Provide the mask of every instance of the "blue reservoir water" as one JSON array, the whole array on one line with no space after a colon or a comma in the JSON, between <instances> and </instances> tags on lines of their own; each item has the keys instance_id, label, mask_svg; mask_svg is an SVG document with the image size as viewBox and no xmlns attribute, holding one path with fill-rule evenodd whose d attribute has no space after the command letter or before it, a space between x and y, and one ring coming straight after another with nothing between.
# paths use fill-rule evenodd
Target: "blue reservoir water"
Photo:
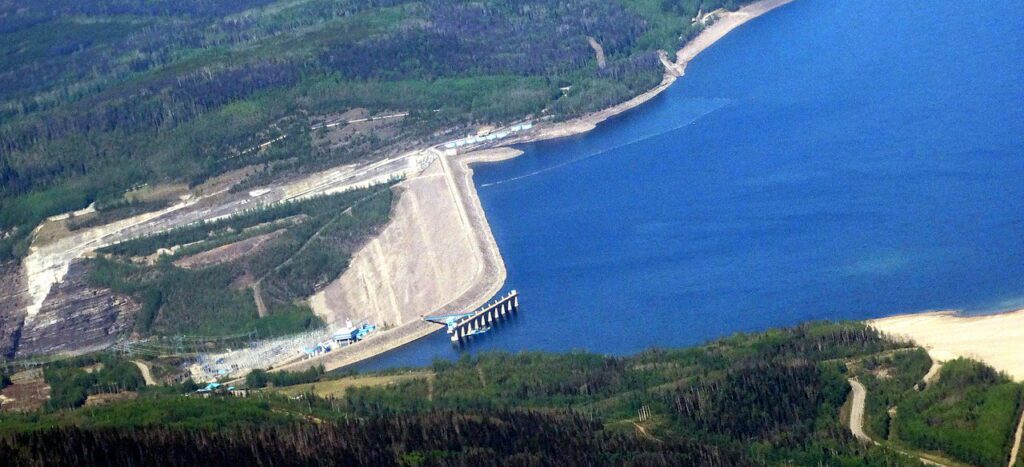
<instances>
[{"instance_id":1,"label":"blue reservoir water","mask_svg":"<svg viewBox=\"0 0 1024 467\"><path fill-rule=\"evenodd\" d=\"M686 75L658 98L579 137L523 146L526 154L512 161L477 167L476 184L508 269L508 287L520 290L522 311L517 319L474 342L467 350L586 350L617 355L652 347L687 346L739 331L752 331L817 319L860 319L931 309L961 309L979 313L1024 306L1024 1L942 2L797 0L734 31L691 63ZM365 369L422 364L459 355L442 332L360 365Z\"/></svg>"}]
</instances>

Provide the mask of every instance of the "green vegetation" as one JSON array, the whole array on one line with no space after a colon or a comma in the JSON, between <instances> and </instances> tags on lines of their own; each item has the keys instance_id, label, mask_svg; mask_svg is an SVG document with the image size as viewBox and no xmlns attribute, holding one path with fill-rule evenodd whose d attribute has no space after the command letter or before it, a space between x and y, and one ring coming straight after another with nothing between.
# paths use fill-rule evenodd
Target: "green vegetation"
<instances>
[{"instance_id":1,"label":"green vegetation","mask_svg":"<svg viewBox=\"0 0 1024 467\"><path fill-rule=\"evenodd\" d=\"M173 335L182 334L211 336L228 335L255 330L262 337L295 333L323 325L301 301L344 272L355 250L388 220L394 195L389 186L382 186L284 204L243 213L220 221L198 224L112 246L104 250L109 257L92 260L91 283L134 296L143 307L136 319L136 331L143 335ZM175 259L254 236L283 229L283 233L268 242L259 253L196 269L185 269L172 264ZM129 256L152 254L160 249L185 244L190 245L172 256L164 256L153 266L135 264ZM268 309L267 317L259 318L252 285L260 284L261 297Z\"/></svg>"},{"instance_id":2,"label":"green vegetation","mask_svg":"<svg viewBox=\"0 0 1024 467\"><path fill-rule=\"evenodd\" d=\"M170 456L182 462L316 463L315 459L343 459L358 464L393 465L405 462L430 465L537 464L623 465L628 464L713 465L785 464L796 465L916 465L915 461L888 449L856 442L838 419L848 392L842 361L902 348L905 344L887 341L861 324L814 324L766 333L736 336L693 349L650 351L627 358L581 354L490 354L433 364L432 374L419 371L416 378L394 378L394 384L352 384L335 398L285 396L268 388L244 398L217 395L208 399L149 393L137 400L72 411L0 417L0 452L11 452L16 462L39 459L84 463L102 456L106 464L153 463ZM276 384L305 383L314 378L344 378L314 370L283 375ZM249 381L257 387L278 376L258 372ZM48 441L60 436L66 441L51 449ZM651 418L640 420L638 410L647 408Z\"/></svg>"},{"instance_id":3,"label":"green vegetation","mask_svg":"<svg viewBox=\"0 0 1024 467\"><path fill-rule=\"evenodd\" d=\"M740 6L738 0L546 0L477 2L438 0L243 0L229 3L200 0L43 0L30 2L0 1L0 260L25 255L28 233L45 217L82 208L91 203L118 206L125 190L144 182L178 181L193 184L241 166L263 168L246 186L286 174L372 157L393 142L436 138L437 130L514 120L531 114L566 118L622 101L657 84L662 72L656 49L676 49L702 27L690 20L699 12ZM387 139L368 135L341 147L318 144L309 129L314 122L358 107L376 113L403 109L411 113ZM604 47L608 66L599 68L585 36L595 37ZM282 135L290 136L267 150L251 151L247 149Z\"/></svg>"},{"instance_id":4,"label":"green vegetation","mask_svg":"<svg viewBox=\"0 0 1024 467\"><path fill-rule=\"evenodd\" d=\"M119 391L133 391L144 386L144 380L137 367L131 362L106 354L74 358L57 362L47 365L44 371L45 382L51 387L50 397L46 404L47 409L63 409L80 407L90 394L105 393ZM86 367L91 367L91 371L85 371Z\"/></svg>"},{"instance_id":5,"label":"green vegetation","mask_svg":"<svg viewBox=\"0 0 1024 467\"><path fill-rule=\"evenodd\" d=\"M150 201L128 200L123 198L101 206L97 206L97 213L90 215L84 219L71 219L68 223L69 230L74 230L104 225L117 220L148 212L155 211L168 207L171 203L167 200L156 200Z\"/></svg>"},{"instance_id":6,"label":"green vegetation","mask_svg":"<svg viewBox=\"0 0 1024 467\"><path fill-rule=\"evenodd\" d=\"M324 374L324 368L322 365L298 372L285 372L287 371L269 373L262 370L254 370L246 376L246 385L251 388L261 388L266 387L268 383L276 387L287 386L309 383L316 381Z\"/></svg>"},{"instance_id":7,"label":"green vegetation","mask_svg":"<svg viewBox=\"0 0 1024 467\"><path fill-rule=\"evenodd\" d=\"M902 442L922 450L943 452L956 459L976 465L1004 465L1009 457L1013 434L1021 410L1022 388L988 366L964 359L958 359L946 363L942 368L939 380L923 391L908 396L899 406L894 428L896 437Z\"/></svg>"},{"instance_id":8,"label":"green vegetation","mask_svg":"<svg viewBox=\"0 0 1024 467\"><path fill-rule=\"evenodd\" d=\"M895 407L909 394L924 385L921 381L933 362L922 348L905 351L896 352L868 357L859 363L858 379L867 388L869 396L866 401L866 429L875 439L889 439L891 420L889 409Z\"/></svg>"},{"instance_id":9,"label":"green vegetation","mask_svg":"<svg viewBox=\"0 0 1024 467\"><path fill-rule=\"evenodd\" d=\"M23 463L30 459L61 459L81 463L103 456L105 464L153 463L165 458L227 461L305 463L305 459L352 459L354 463L400 464L556 463L571 459L591 465L654 464L747 465L920 465L907 451L926 450L957 462L985 465L1005 465L1021 402L1021 387L980 363L962 360L947 363L937 380L925 387L920 381L931 362L922 349L887 339L859 323L811 323L795 328L734 336L691 349L648 351L628 358L588 354L494 353L435 363L427 370L395 370L367 375L324 373L322 367L294 373L253 372L247 379L249 397L181 395L196 386L142 387L131 367L124 367L125 386L138 385L139 398L72 410L50 410L0 416L0 451ZM897 409L889 439L877 438L882 444L856 442L840 415L849 398L851 376L866 383L870 415L874 397ZM47 381L71 388L86 378L81 368L94 360L48 367ZM68 440L56 449L48 443L59 436ZM99 375L122 364L108 360ZM83 392L97 392L102 384L94 383Z\"/></svg>"}]
</instances>

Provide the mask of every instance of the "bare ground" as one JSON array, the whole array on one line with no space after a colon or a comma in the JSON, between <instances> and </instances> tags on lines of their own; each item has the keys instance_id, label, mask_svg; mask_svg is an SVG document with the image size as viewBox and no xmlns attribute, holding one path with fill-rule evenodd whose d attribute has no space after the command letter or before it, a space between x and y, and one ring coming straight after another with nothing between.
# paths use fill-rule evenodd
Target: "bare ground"
<instances>
[{"instance_id":1,"label":"bare ground","mask_svg":"<svg viewBox=\"0 0 1024 467\"><path fill-rule=\"evenodd\" d=\"M391 386L402 382L420 379L425 379L429 380L433 378L433 373L424 371L415 371L405 373L375 376L357 376L292 386L272 390L290 396L294 396L310 392L322 397L343 397L348 388Z\"/></svg>"},{"instance_id":2,"label":"bare ground","mask_svg":"<svg viewBox=\"0 0 1024 467\"><path fill-rule=\"evenodd\" d=\"M851 394L852 400L849 421L849 425L851 432L858 440L869 443L873 442L869 436L863 431L865 405L866 397L866 390L862 383L854 379L848 380L852 390Z\"/></svg>"},{"instance_id":3,"label":"bare ground","mask_svg":"<svg viewBox=\"0 0 1024 467\"><path fill-rule=\"evenodd\" d=\"M50 387L44 382L42 371L37 369L17 373L11 377L12 384L0 391L0 411L31 411L40 408L49 397Z\"/></svg>"},{"instance_id":4,"label":"bare ground","mask_svg":"<svg viewBox=\"0 0 1024 467\"><path fill-rule=\"evenodd\" d=\"M1016 381L1021 381L1024 376L1024 309L1014 312L977 316L962 316L954 312L934 312L894 316L866 322L884 333L899 337L909 338L926 349L933 360L944 361L959 357L964 357L976 359L1007 373Z\"/></svg>"},{"instance_id":5,"label":"bare ground","mask_svg":"<svg viewBox=\"0 0 1024 467\"><path fill-rule=\"evenodd\" d=\"M131 361L138 367L146 385L149 386L154 386L159 384L153 377L149 366L144 362L137 360Z\"/></svg>"},{"instance_id":6,"label":"bare ground","mask_svg":"<svg viewBox=\"0 0 1024 467\"><path fill-rule=\"evenodd\" d=\"M252 237L182 258L174 261L174 265L186 269L197 269L231 262L259 251L270 241L285 233L285 228Z\"/></svg>"},{"instance_id":7,"label":"bare ground","mask_svg":"<svg viewBox=\"0 0 1024 467\"><path fill-rule=\"evenodd\" d=\"M1009 460L1008 467L1012 467L1014 466L1019 455L1021 443L1024 436L1024 412L1019 417L1018 424L1014 435L1014 439Z\"/></svg>"},{"instance_id":8,"label":"bare ground","mask_svg":"<svg viewBox=\"0 0 1024 467\"><path fill-rule=\"evenodd\" d=\"M422 321L422 316L475 309L494 296L506 281L505 267L473 184L471 164L503 160L519 155L520 151L504 148L471 153L451 159L441 157L422 174L400 184L402 192L391 222L378 237L356 252L349 267L341 277L311 299L312 308L325 322L337 324L365 319L378 324L388 323L397 326L372 338L341 349L314 360L306 360L290 365L290 369L322 362L327 369L338 368L379 354L439 330L440 326Z\"/></svg>"},{"instance_id":9,"label":"bare ground","mask_svg":"<svg viewBox=\"0 0 1024 467\"><path fill-rule=\"evenodd\" d=\"M588 43L594 51L595 53L598 67L602 69L606 67L606 58L604 50L602 46L595 38L591 36L587 36Z\"/></svg>"},{"instance_id":10,"label":"bare ground","mask_svg":"<svg viewBox=\"0 0 1024 467\"><path fill-rule=\"evenodd\" d=\"M133 391L125 391L125 392L93 394L88 396L84 405L86 407L91 407L109 404L111 403L129 400L133 400L138 398L138 393Z\"/></svg>"}]
</instances>

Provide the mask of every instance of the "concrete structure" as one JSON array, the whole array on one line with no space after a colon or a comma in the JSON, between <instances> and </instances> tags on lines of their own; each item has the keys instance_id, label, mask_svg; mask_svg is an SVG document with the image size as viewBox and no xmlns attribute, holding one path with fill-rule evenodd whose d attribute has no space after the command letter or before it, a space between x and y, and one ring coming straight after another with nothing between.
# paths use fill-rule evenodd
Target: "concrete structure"
<instances>
[{"instance_id":1,"label":"concrete structure","mask_svg":"<svg viewBox=\"0 0 1024 467\"><path fill-rule=\"evenodd\" d=\"M518 294L516 290L512 290L509 294L471 314L464 315L448 323L447 331L453 344L459 344L465 341L469 337L487 332L492 326L518 312L519 307Z\"/></svg>"}]
</instances>

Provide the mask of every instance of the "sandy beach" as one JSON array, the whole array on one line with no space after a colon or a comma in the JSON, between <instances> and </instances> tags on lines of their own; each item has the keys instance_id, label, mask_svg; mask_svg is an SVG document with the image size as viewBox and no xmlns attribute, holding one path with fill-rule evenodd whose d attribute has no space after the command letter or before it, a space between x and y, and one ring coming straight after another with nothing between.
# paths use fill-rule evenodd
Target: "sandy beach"
<instances>
[{"instance_id":1,"label":"sandy beach","mask_svg":"<svg viewBox=\"0 0 1024 467\"><path fill-rule=\"evenodd\" d=\"M927 350L932 358L939 361L945 361L961 357L976 359L1010 375L1015 381L1024 381L1024 310L979 316L961 316L957 312L943 311L901 315L867 321L868 324L892 336L909 338Z\"/></svg>"}]
</instances>

